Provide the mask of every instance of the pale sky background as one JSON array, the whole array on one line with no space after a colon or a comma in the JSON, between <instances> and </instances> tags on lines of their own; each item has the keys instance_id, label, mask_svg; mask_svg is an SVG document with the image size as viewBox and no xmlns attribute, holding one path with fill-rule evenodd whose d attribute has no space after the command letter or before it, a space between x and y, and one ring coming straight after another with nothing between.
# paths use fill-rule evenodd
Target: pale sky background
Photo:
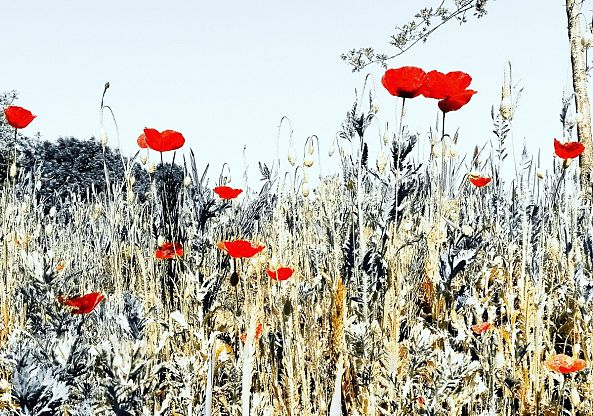
<instances>
[{"instance_id":1,"label":"pale sky background","mask_svg":"<svg viewBox=\"0 0 593 416\"><path fill-rule=\"evenodd\" d=\"M247 146L246 154L251 174L258 179L257 160L270 163L275 156L279 121L285 115L291 120L298 157L302 161L302 146L306 138L314 133L320 138L322 154L326 159L328 149L367 73L375 77L376 101L380 108L378 123L369 128L369 142L378 143L378 130L387 122L394 123L395 101L379 83L384 70L375 65L355 74L338 56L355 47L373 46L378 51L394 52L388 43L395 26L407 22L421 7L438 3L433 1L400 0L364 2L348 0L286 2L277 0L208 2L172 0L165 2L141 0L66 1L22 0L2 3L2 63L0 67L0 91L15 89L21 94L16 104L28 108L39 116L23 133L31 136L40 131L42 138L53 140L63 135L84 138L99 135L99 103L105 81L111 84L105 102L113 108L119 123L121 149L125 155L137 151L136 139L145 126L182 132L198 157L199 166L211 163L211 174L217 175L224 161L229 162L237 182L243 171L243 145ZM481 146L493 138L490 106L498 108L505 64L512 61L514 81L524 89L514 123L512 139L519 154L524 139L533 155L541 149L544 164L550 166L553 156L553 137L561 138L562 128L559 119L563 89L571 86L564 0L490 0L488 16L478 20L472 18L463 26L450 22L430 37L426 44L420 44L390 63L390 67L413 65L442 71L461 70L473 76L471 88L479 91L468 105L447 117L447 132L460 128L460 152L470 153L475 145ZM406 122L412 131L426 132L434 125L437 112L436 100L417 98L407 104ZM287 168L288 132L282 131L280 152L283 168ZM110 146L117 146L115 131L106 118Z\"/></svg>"}]
</instances>

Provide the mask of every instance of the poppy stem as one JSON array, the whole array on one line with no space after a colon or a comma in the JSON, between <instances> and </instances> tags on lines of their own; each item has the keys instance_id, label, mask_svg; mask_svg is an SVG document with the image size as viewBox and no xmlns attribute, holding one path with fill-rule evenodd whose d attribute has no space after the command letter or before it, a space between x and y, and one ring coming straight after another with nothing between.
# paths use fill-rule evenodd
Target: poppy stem
<instances>
[{"instance_id":1,"label":"poppy stem","mask_svg":"<svg viewBox=\"0 0 593 416\"><path fill-rule=\"evenodd\" d=\"M400 113L400 117L399 135L401 141L403 138L403 121L405 110L405 105L406 99L404 96L402 99L402 105Z\"/></svg>"},{"instance_id":2,"label":"poppy stem","mask_svg":"<svg viewBox=\"0 0 593 416\"><path fill-rule=\"evenodd\" d=\"M562 402L562 400L564 396L564 391L565 381L567 376L565 375L563 375L563 376L559 392L558 393L558 397L556 409L556 415L559 416L560 414L560 406Z\"/></svg>"},{"instance_id":3,"label":"poppy stem","mask_svg":"<svg viewBox=\"0 0 593 416\"><path fill-rule=\"evenodd\" d=\"M444 141L445 137L445 122L446 114L444 111L442 112L443 116L442 121L441 149L442 177L442 190L446 190L446 173L445 152L445 145Z\"/></svg>"}]
</instances>

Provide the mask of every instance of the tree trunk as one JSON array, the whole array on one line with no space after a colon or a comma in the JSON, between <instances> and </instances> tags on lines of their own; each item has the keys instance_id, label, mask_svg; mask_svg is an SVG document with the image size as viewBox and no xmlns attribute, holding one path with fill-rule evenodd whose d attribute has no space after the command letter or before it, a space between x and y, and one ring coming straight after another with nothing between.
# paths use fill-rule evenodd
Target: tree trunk
<instances>
[{"instance_id":1,"label":"tree trunk","mask_svg":"<svg viewBox=\"0 0 593 416\"><path fill-rule=\"evenodd\" d=\"M584 144L585 148L579 159L581 186L585 196L587 204L591 202L593 190L592 191L591 173L593 169L593 143L591 129L591 119L586 68L586 58L585 51L581 42L581 24L579 14L582 1L578 0L566 0L566 9L568 20L568 35L570 43L572 68L573 87L575 94L576 113L580 113L581 117L577 118L577 129L578 141Z\"/></svg>"}]
</instances>

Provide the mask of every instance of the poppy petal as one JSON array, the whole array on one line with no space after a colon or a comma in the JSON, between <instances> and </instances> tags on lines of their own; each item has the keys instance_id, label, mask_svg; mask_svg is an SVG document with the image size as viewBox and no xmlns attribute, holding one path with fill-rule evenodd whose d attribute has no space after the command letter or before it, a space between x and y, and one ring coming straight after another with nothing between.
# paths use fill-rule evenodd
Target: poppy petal
<instances>
[{"instance_id":1,"label":"poppy petal","mask_svg":"<svg viewBox=\"0 0 593 416\"><path fill-rule=\"evenodd\" d=\"M557 156L563 159L572 159L577 157L582 154L585 149L584 144L579 142L567 142L563 143L554 138L554 144L555 152Z\"/></svg>"},{"instance_id":2,"label":"poppy petal","mask_svg":"<svg viewBox=\"0 0 593 416\"><path fill-rule=\"evenodd\" d=\"M479 187L483 187L487 185L491 182L491 178L474 175L469 175L468 178L469 182L473 184L474 186Z\"/></svg>"},{"instance_id":3,"label":"poppy petal","mask_svg":"<svg viewBox=\"0 0 593 416\"><path fill-rule=\"evenodd\" d=\"M419 96L422 92L426 75L425 71L420 68L411 66L406 66L396 69L388 69L383 76L381 81L383 86L387 89L390 94L396 96L404 98L413 98Z\"/></svg>"},{"instance_id":4,"label":"poppy petal","mask_svg":"<svg viewBox=\"0 0 593 416\"><path fill-rule=\"evenodd\" d=\"M30 111L18 106L9 106L4 109L4 113L7 121L13 128L18 129L22 129L28 126L33 120L36 116L31 113Z\"/></svg>"},{"instance_id":5,"label":"poppy petal","mask_svg":"<svg viewBox=\"0 0 593 416\"><path fill-rule=\"evenodd\" d=\"M452 111L457 111L465 105L470 101L473 95L477 93L477 91L471 90L467 90L458 94L449 96L443 99L438 102L438 106L442 111L446 113Z\"/></svg>"},{"instance_id":6,"label":"poppy petal","mask_svg":"<svg viewBox=\"0 0 593 416\"><path fill-rule=\"evenodd\" d=\"M155 257L162 260L168 259L172 259L176 257L182 257L184 253L182 245L178 243L165 242L162 246L157 249L155 253Z\"/></svg>"},{"instance_id":7,"label":"poppy petal","mask_svg":"<svg viewBox=\"0 0 593 416\"><path fill-rule=\"evenodd\" d=\"M146 142L146 136L143 132L137 139L137 143L140 148L148 148L148 144Z\"/></svg>"},{"instance_id":8,"label":"poppy petal","mask_svg":"<svg viewBox=\"0 0 593 416\"><path fill-rule=\"evenodd\" d=\"M294 270L291 268L285 267L281 267L275 270L269 269L266 270L267 275L272 279L275 280L282 281L286 280L292 276Z\"/></svg>"},{"instance_id":9,"label":"poppy petal","mask_svg":"<svg viewBox=\"0 0 593 416\"><path fill-rule=\"evenodd\" d=\"M222 245L224 249L231 257L236 258L248 258L252 257L262 251L266 247L264 246L252 245L252 243L248 241L244 240L236 240L234 241L224 241ZM216 245L220 248L222 247L219 244Z\"/></svg>"},{"instance_id":10,"label":"poppy petal","mask_svg":"<svg viewBox=\"0 0 593 416\"><path fill-rule=\"evenodd\" d=\"M173 130L164 130L162 133L155 129L149 128L145 128L144 131L146 144L150 149L161 152L176 150L182 147L185 143L185 139L181 133Z\"/></svg>"},{"instance_id":11,"label":"poppy petal","mask_svg":"<svg viewBox=\"0 0 593 416\"><path fill-rule=\"evenodd\" d=\"M226 186L218 186L213 189L213 190L220 198L229 200L232 199L236 198L237 196L243 192L243 190L241 189L236 189Z\"/></svg>"}]
</instances>

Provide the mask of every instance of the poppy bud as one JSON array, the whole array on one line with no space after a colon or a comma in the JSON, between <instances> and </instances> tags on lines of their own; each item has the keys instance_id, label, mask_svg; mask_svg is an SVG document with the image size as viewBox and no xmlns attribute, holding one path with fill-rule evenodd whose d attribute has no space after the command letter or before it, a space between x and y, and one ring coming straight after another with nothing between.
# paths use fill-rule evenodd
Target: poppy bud
<instances>
[{"instance_id":1,"label":"poppy bud","mask_svg":"<svg viewBox=\"0 0 593 416\"><path fill-rule=\"evenodd\" d=\"M230 280L231 286L235 287L236 286L238 285L239 281L239 277L237 272L235 270L231 275Z\"/></svg>"},{"instance_id":2,"label":"poppy bud","mask_svg":"<svg viewBox=\"0 0 593 416\"><path fill-rule=\"evenodd\" d=\"M378 171L381 173L383 173L387 164L387 158L385 154L381 151L378 156L377 159L376 163Z\"/></svg>"},{"instance_id":3,"label":"poppy bud","mask_svg":"<svg viewBox=\"0 0 593 416\"><path fill-rule=\"evenodd\" d=\"M310 157L311 156L314 154L314 149L313 140L309 140L307 144L307 153Z\"/></svg>"},{"instance_id":4,"label":"poppy bud","mask_svg":"<svg viewBox=\"0 0 593 416\"><path fill-rule=\"evenodd\" d=\"M296 155L295 157L294 152L290 151L288 155L288 159L289 163L293 166L295 166L296 162Z\"/></svg>"},{"instance_id":5,"label":"poppy bud","mask_svg":"<svg viewBox=\"0 0 593 416\"><path fill-rule=\"evenodd\" d=\"M581 35L581 43L584 49L587 49L593 46L593 33L590 31L584 31L586 32Z\"/></svg>"},{"instance_id":6,"label":"poppy bud","mask_svg":"<svg viewBox=\"0 0 593 416\"><path fill-rule=\"evenodd\" d=\"M305 158L303 163L305 167L309 167L313 166L314 162L313 158L309 157L308 157L306 158Z\"/></svg>"},{"instance_id":7,"label":"poppy bud","mask_svg":"<svg viewBox=\"0 0 593 416\"><path fill-rule=\"evenodd\" d=\"M161 236L158 237L157 242L158 247L164 246L163 245L166 241L165 237L161 235Z\"/></svg>"},{"instance_id":8,"label":"poppy bud","mask_svg":"<svg viewBox=\"0 0 593 416\"><path fill-rule=\"evenodd\" d=\"M328 150L328 155L331 157L335 151L335 145L336 147L335 140L333 140L330 145L330 148Z\"/></svg>"},{"instance_id":9,"label":"poppy bud","mask_svg":"<svg viewBox=\"0 0 593 416\"><path fill-rule=\"evenodd\" d=\"M35 183L35 187L36 191L40 191L42 184L41 180L37 180Z\"/></svg>"},{"instance_id":10,"label":"poppy bud","mask_svg":"<svg viewBox=\"0 0 593 416\"><path fill-rule=\"evenodd\" d=\"M373 106L372 104L370 111L371 109L371 113L376 114L377 114L380 108L377 104L373 103Z\"/></svg>"},{"instance_id":11,"label":"poppy bud","mask_svg":"<svg viewBox=\"0 0 593 416\"><path fill-rule=\"evenodd\" d=\"M308 183L303 183L302 188L302 194L305 198L309 196L310 191Z\"/></svg>"},{"instance_id":12,"label":"poppy bud","mask_svg":"<svg viewBox=\"0 0 593 416\"><path fill-rule=\"evenodd\" d=\"M451 145L448 150L449 150L449 156L452 158L454 158L458 156L458 153L455 146L452 143Z\"/></svg>"},{"instance_id":13,"label":"poppy bud","mask_svg":"<svg viewBox=\"0 0 593 416\"><path fill-rule=\"evenodd\" d=\"M107 142L108 142L108 137L106 131L103 129L101 129L100 136L100 142L102 146L106 146Z\"/></svg>"},{"instance_id":14,"label":"poppy bud","mask_svg":"<svg viewBox=\"0 0 593 416\"><path fill-rule=\"evenodd\" d=\"M183 183L186 188L188 188L192 183L191 177L189 176L185 176Z\"/></svg>"},{"instance_id":15,"label":"poppy bud","mask_svg":"<svg viewBox=\"0 0 593 416\"><path fill-rule=\"evenodd\" d=\"M544 179L545 175L545 172L541 169L538 168L536 171L536 174L539 179Z\"/></svg>"},{"instance_id":16,"label":"poppy bud","mask_svg":"<svg viewBox=\"0 0 593 416\"><path fill-rule=\"evenodd\" d=\"M512 100L510 96L504 96L504 91L503 93L503 97L504 97L501 101L499 109L500 115L501 115L503 119L508 120L512 119L513 113L513 105ZM504 87L503 92L505 88Z\"/></svg>"},{"instance_id":17,"label":"poppy bud","mask_svg":"<svg viewBox=\"0 0 593 416\"><path fill-rule=\"evenodd\" d=\"M151 163L148 168L148 170L150 174L154 174L156 170L156 167L154 163Z\"/></svg>"},{"instance_id":18,"label":"poppy bud","mask_svg":"<svg viewBox=\"0 0 593 416\"><path fill-rule=\"evenodd\" d=\"M147 159L148 159L147 155L142 155L140 159L143 166L144 165L147 163Z\"/></svg>"},{"instance_id":19,"label":"poppy bud","mask_svg":"<svg viewBox=\"0 0 593 416\"><path fill-rule=\"evenodd\" d=\"M10 168L10 173L9 171L10 177L14 178L17 174L17 167L15 162L13 162Z\"/></svg>"}]
</instances>

